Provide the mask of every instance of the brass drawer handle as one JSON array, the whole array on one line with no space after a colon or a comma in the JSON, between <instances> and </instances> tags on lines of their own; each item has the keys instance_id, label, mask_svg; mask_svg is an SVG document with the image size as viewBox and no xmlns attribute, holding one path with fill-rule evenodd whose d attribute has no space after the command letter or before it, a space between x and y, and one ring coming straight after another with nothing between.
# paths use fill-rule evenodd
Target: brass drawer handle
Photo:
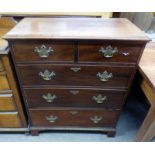
<instances>
[{"instance_id":1,"label":"brass drawer handle","mask_svg":"<svg viewBox=\"0 0 155 155\"><path fill-rule=\"evenodd\" d=\"M80 92L77 90L73 90L69 92L72 93L70 94L76 95Z\"/></svg>"},{"instance_id":2,"label":"brass drawer handle","mask_svg":"<svg viewBox=\"0 0 155 155\"><path fill-rule=\"evenodd\" d=\"M93 98L91 99L96 101L96 103L100 104L105 103L103 102L107 100L107 97L105 96L103 96L100 94L96 96L91 97Z\"/></svg>"},{"instance_id":3,"label":"brass drawer handle","mask_svg":"<svg viewBox=\"0 0 155 155\"><path fill-rule=\"evenodd\" d=\"M105 58L109 58L113 57L114 54L118 52L118 49L116 47L114 48L110 45L104 48L102 46L99 51L101 53L102 53Z\"/></svg>"},{"instance_id":4,"label":"brass drawer handle","mask_svg":"<svg viewBox=\"0 0 155 155\"><path fill-rule=\"evenodd\" d=\"M42 95L42 98L46 100L45 101L49 103L53 103L53 102L57 97L55 94L51 95L53 94L49 93L46 95Z\"/></svg>"},{"instance_id":5,"label":"brass drawer handle","mask_svg":"<svg viewBox=\"0 0 155 155\"><path fill-rule=\"evenodd\" d=\"M78 114L78 111L70 111L71 116L72 115L74 115Z\"/></svg>"},{"instance_id":6,"label":"brass drawer handle","mask_svg":"<svg viewBox=\"0 0 155 155\"><path fill-rule=\"evenodd\" d=\"M109 72L105 71L101 73L99 71L96 75L98 79L99 78L100 81L104 82L109 81L109 78L110 80L113 76L113 74L111 73L107 73Z\"/></svg>"},{"instance_id":7,"label":"brass drawer handle","mask_svg":"<svg viewBox=\"0 0 155 155\"><path fill-rule=\"evenodd\" d=\"M75 72L75 73L80 71L81 69L81 67L72 67L69 69Z\"/></svg>"},{"instance_id":8,"label":"brass drawer handle","mask_svg":"<svg viewBox=\"0 0 155 155\"><path fill-rule=\"evenodd\" d=\"M49 115L51 116L46 116L46 120L51 123L55 123L58 119L58 117L57 116Z\"/></svg>"},{"instance_id":9,"label":"brass drawer handle","mask_svg":"<svg viewBox=\"0 0 155 155\"><path fill-rule=\"evenodd\" d=\"M54 71L50 72L50 71L46 69L44 72L39 72L39 77L40 75L43 79L44 80L48 81L49 80L50 80L57 75L55 73Z\"/></svg>"},{"instance_id":10,"label":"brass drawer handle","mask_svg":"<svg viewBox=\"0 0 155 155\"><path fill-rule=\"evenodd\" d=\"M47 47L44 45L39 46L41 47L35 47L34 52L37 52L41 58L47 58L52 51L53 54L54 50L51 48L53 47Z\"/></svg>"},{"instance_id":11,"label":"brass drawer handle","mask_svg":"<svg viewBox=\"0 0 155 155\"><path fill-rule=\"evenodd\" d=\"M95 116L90 117L90 120L95 124L99 123L103 118L104 117L100 116L95 115Z\"/></svg>"}]
</instances>

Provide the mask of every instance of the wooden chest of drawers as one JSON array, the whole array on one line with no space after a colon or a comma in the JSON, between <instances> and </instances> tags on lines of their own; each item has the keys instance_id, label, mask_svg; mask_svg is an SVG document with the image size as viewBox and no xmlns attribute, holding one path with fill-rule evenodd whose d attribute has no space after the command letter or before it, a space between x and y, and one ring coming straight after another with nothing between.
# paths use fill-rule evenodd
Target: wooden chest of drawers
<instances>
[{"instance_id":1,"label":"wooden chest of drawers","mask_svg":"<svg viewBox=\"0 0 155 155\"><path fill-rule=\"evenodd\" d=\"M8 53L8 48L6 49L0 49L0 132L7 131L28 131L27 126L27 125L23 109L21 101L17 87L17 83L15 81L14 73L13 73L10 60L10 57ZM7 41L0 39L0 43L1 47L5 47L3 43L7 42Z\"/></svg>"},{"instance_id":2,"label":"wooden chest of drawers","mask_svg":"<svg viewBox=\"0 0 155 155\"><path fill-rule=\"evenodd\" d=\"M43 18L25 18L11 31L4 37L10 41L11 52L24 100L27 107L27 111L29 116L30 128L33 135L37 134L41 130L59 130L63 129L70 130L90 130L107 132L109 136L115 136L116 125L136 71L136 67L148 39L140 30L126 19L84 19L55 18L51 19Z\"/></svg>"}]
</instances>

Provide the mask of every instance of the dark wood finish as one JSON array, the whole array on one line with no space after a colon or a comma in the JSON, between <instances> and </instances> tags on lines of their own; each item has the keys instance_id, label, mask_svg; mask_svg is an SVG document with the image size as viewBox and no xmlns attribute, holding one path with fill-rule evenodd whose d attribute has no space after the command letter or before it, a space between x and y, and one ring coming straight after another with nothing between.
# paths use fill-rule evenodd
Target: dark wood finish
<instances>
[{"instance_id":1,"label":"dark wood finish","mask_svg":"<svg viewBox=\"0 0 155 155\"><path fill-rule=\"evenodd\" d=\"M101 66L93 65L84 65L78 64L80 65L72 64L74 65L69 65L63 64L65 65L41 64L43 65L38 64L34 65L30 64L26 65L22 65L18 65L19 74L22 81L23 86L29 86L44 85L48 86L49 85L59 85L80 86L97 86L107 88L113 88L117 87L122 88L126 88L128 87L131 76L134 70L134 67L129 66L131 67L108 66L100 65ZM39 72L44 72L47 68L50 72L54 71L56 75L54 78L48 81L43 80L41 76L39 76ZM100 72L103 72L106 71L113 74L113 77L106 82L102 82L96 75ZM72 67L80 67L81 69L80 71L75 73L75 72L70 69Z\"/></svg>"},{"instance_id":2,"label":"dark wood finish","mask_svg":"<svg viewBox=\"0 0 155 155\"><path fill-rule=\"evenodd\" d=\"M81 42L79 45L79 62L87 63L90 62L95 62L102 63L106 62L111 63L136 63L139 57L139 56L142 46L137 44L134 45L130 42L111 42L113 41L105 42L107 41L99 42L94 42L90 41L89 43L87 42ZM118 50L118 52L114 54L112 58L105 58L101 52L99 52L99 51L101 47L105 48L110 45L111 47L119 49ZM130 55L125 55L125 54L129 54Z\"/></svg>"},{"instance_id":3,"label":"dark wood finish","mask_svg":"<svg viewBox=\"0 0 155 155\"><path fill-rule=\"evenodd\" d=\"M14 29L7 33L4 38L7 39L58 39L62 39L69 40L67 39L75 40L79 39L80 40L129 40L135 41L138 40L145 41L143 42L148 41L148 37L137 27L128 20L126 19L119 19L113 18L109 19L91 18L26 18L16 25Z\"/></svg>"},{"instance_id":4,"label":"dark wood finish","mask_svg":"<svg viewBox=\"0 0 155 155\"><path fill-rule=\"evenodd\" d=\"M82 110L78 109L64 110L59 109L57 110L30 110L31 122L33 126L59 126L57 127L64 126L69 127L73 126L90 127L115 127L120 111L110 111L98 109L99 110L86 110L88 109ZM102 120L95 124L94 122L90 120L90 117L94 117L95 116L102 117ZM50 116L55 116L59 118L53 123L51 123L45 118ZM70 113L73 111L77 111L78 113L74 115Z\"/></svg>"},{"instance_id":5,"label":"dark wood finish","mask_svg":"<svg viewBox=\"0 0 155 155\"><path fill-rule=\"evenodd\" d=\"M43 62L62 62L60 61L69 62L73 62L74 60L74 44L73 42L65 41L60 41L42 40L18 40L20 41L13 42L12 46L13 48L14 53L16 61L17 62L34 62L38 61ZM38 53L34 51L36 46L37 47L39 48L43 45L44 45L49 48L50 46L54 51L55 52L51 52L47 58L41 58ZM28 45L30 46L27 46Z\"/></svg>"},{"instance_id":6,"label":"dark wood finish","mask_svg":"<svg viewBox=\"0 0 155 155\"><path fill-rule=\"evenodd\" d=\"M74 89L68 88L51 88L47 89L40 88L36 89L24 89L25 94L29 108L38 108L66 107L81 107L88 108L86 107L94 108L96 107L101 108L120 109L121 109L123 102L125 97L126 91L122 90L116 90L118 91L111 90L93 89L95 88L86 89L82 89L72 88ZM49 93L51 93L51 95L56 95L56 99L53 100L53 102L49 103L41 96L46 95ZM107 99L101 103L97 103L93 98L93 96L97 96L96 97L100 94L101 94L103 98L105 95Z\"/></svg>"},{"instance_id":7,"label":"dark wood finish","mask_svg":"<svg viewBox=\"0 0 155 155\"><path fill-rule=\"evenodd\" d=\"M79 130L83 131L87 130L92 131L99 131L106 132L110 136L115 136L116 124L118 119L124 102L126 98L133 79L136 72L137 64L142 53L144 47L148 39L141 30L126 19L98 19L64 18L55 18L51 19L43 18L36 18L34 19L26 18L19 23L14 29L4 37L8 39L11 46L11 53L17 73L28 114L30 122L30 130L32 131L32 135L38 134L39 131L44 130ZM58 53L45 59L41 59L33 52L34 46L38 46L38 42L40 44L46 43L51 46L53 42L58 44L53 45L57 48ZM101 46L110 45L118 47L119 53L112 58L106 59L99 55L98 51ZM93 95L100 94L98 93L107 95L107 100L104 105L98 105L91 100ZM59 97L52 103L46 103L42 98L43 94L49 93L49 91ZM51 80L45 81L38 73L43 72L47 69L50 71L54 71L55 75ZM96 75L105 71L114 74L112 78L105 82L101 82L99 78ZM130 52L128 57L122 57L121 52L126 50ZM70 90L76 90L80 91L79 94L75 95L69 93ZM80 71L74 72L70 67L80 67ZM101 120L97 123L93 123L89 118L94 116L93 121L94 119ZM58 46L64 42L63 46ZM51 121L51 123L47 121L47 119ZM63 49L69 49L67 51Z\"/></svg>"}]
</instances>

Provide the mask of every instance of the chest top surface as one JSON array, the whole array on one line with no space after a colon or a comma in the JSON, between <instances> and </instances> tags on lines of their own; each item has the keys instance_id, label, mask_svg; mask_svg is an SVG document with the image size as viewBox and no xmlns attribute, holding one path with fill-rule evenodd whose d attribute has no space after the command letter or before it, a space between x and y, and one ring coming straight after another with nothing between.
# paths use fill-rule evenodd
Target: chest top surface
<instances>
[{"instance_id":1,"label":"chest top surface","mask_svg":"<svg viewBox=\"0 0 155 155\"><path fill-rule=\"evenodd\" d=\"M142 31L129 21L126 19L121 18L117 19L113 19L89 18L25 18L20 22L9 32L3 37L6 39L96 39L117 40L148 40L148 39Z\"/></svg>"}]
</instances>

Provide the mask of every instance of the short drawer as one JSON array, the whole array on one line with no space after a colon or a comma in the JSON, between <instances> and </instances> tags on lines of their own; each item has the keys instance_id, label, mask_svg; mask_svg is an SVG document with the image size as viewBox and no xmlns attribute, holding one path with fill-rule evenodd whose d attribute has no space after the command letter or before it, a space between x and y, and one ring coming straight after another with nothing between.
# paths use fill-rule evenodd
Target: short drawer
<instances>
[{"instance_id":1,"label":"short drawer","mask_svg":"<svg viewBox=\"0 0 155 155\"><path fill-rule=\"evenodd\" d=\"M138 59L141 52L141 45L130 44L126 44L119 42L121 43L107 42L91 42L87 43L80 43L79 46L79 62L87 63L90 62L100 62L98 63L105 62L110 62L115 63L113 62L128 63L136 63Z\"/></svg>"},{"instance_id":2,"label":"short drawer","mask_svg":"<svg viewBox=\"0 0 155 155\"><path fill-rule=\"evenodd\" d=\"M134 67L128 67L108 66L98 66L92 65L94 66L88 65L58 65L46 64L42 65L38 64L39 65L34 65L28 64L30 65L19 65L18 67L21 79L22 79L22 84L26 86L31 85L63 85L84 86L100 86L100 87L104 86L104 88L108 87L117 87L124 88L128 87L129 81L132 74L134 70Z\"/></svg>"},{"instance_id":3,"label":"short drawer","mask_svg":"<svg viewBox=\"0 0 155 155\"><path fill-rule=\"evenodd\" d=\"M6 90L10 90L10 88L7 77L5 72L0 72L0 92L2 89L2 91Z\"/></svg>"},{"instance_id":4,"label":"short drawer","mask_svg":"<svg viewBox=\"0 0 155 155\"><path fill-rule=\"evenodd\" d=\"M45 62L47 61L52 62L50 61L57 62L63 61L68 62L73 62L74 60L74 45L72 42L68 42L58 41L60 42L45 40L27 40L25 41L17 41L13 43L13 49L14 55L16 62L23 62L38 61Z\"/></svg>"},{"instance_id":5,"label":"short drawer","mask_svg":"<svg viewBox=\"0 0 155 155\"><path fill-rule=\"evenodd\" d=\"M20 121L18 114L18 112L0 112L0 128L16 128L21 126Z\"/></svg>"},{"instance_id":6,"label":"short drawer","mask_svg":"<svg viewBox=\"0 0 155 155\"><path fill-rule=\"evenodd\" d=\"M39 88L37 89L24 89L24 91L27 101L29 108L50 108L57 107L82 107L87 108L85 107L94 108L104 108L117 109L121 109L123 102L125 97L126 91L120 90L116 91L112 90L92 89L87 89L83 88L79 89L67 88L53 88L47 89Z\"/></svg>"},{"instance_id":7,"label":"short drawer","mask_svg":"<svg viewBox=\"0 0 155 155\"><path fill-rule=\"evenodd\" d=\"M12 94L0 94L0 111L11 111L15 110L15 108L13 96Z\"/></svg>"},{"instance_id":8,"label":"short drawer","mask_svg":"<svg viewBox=\"0 0 155 155\"><path fill-rule=\"evenodd\" d=\"M62 110L58 109L60 110L30 110L30 114L32 126L36 126L61 127L115 127L116 124L120 113L120 111L116 111L98 110L77 110L79 109Z\"/></svg>"}]
</instances>

